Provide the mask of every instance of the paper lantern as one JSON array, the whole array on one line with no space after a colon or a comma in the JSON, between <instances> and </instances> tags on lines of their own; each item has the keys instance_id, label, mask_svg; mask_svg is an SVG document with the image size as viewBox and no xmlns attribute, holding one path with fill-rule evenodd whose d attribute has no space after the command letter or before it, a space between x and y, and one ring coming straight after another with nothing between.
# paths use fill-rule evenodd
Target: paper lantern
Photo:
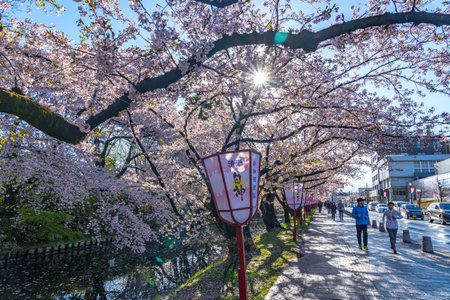
<instances>
[{"instance_id":1,"label":"paper lantern","mask_svg":"<svg viewBox=\"0 0 450 300\"><path fill-rule=\"evenodd\" d=\"M301 207L304 190L303 192L303 184L301 183L290 183L284 185L284 192L287 204L289 208L293 210L297 210L300 206Z\"/></svg>"},{"instance_id":2,"label":"paper lantern","mask_svg":"<svg viewBox=\"0 0 450 300\"><path fill-rule=\"evenodd\" d=\"M260 172L261 154L253 150L240 150L213 154L202 159L202 162L206 172L210 188L218 214L221 220L233 226L242 226L247 224L256 215L258 204L259 191L258 191Z\"/></svg>"}]
</instances>

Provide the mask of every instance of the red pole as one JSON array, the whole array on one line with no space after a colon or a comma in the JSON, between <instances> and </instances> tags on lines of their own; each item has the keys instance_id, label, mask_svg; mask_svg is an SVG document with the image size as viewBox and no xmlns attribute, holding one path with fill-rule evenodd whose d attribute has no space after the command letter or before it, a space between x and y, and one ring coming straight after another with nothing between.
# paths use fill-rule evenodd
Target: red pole
<instances>
[{"instance_id":1,"label":"red pole","mask_svg":"<svg viewBox=\"0 0 450 300\"><path fill-rule=\"evenodd\" d=\"M247 292L246 277L245 251L242 226L237 226L236 230L237 242L239 257L240 266L238 271L239 293L239 299L242 300L248 300Z\"/></svg>"},{"instance_id":2,"label":"red pole","mask_svg":"<svg viewBox=\"0 0 450 300\"><path fill-rule=\"evenodd\" d=\"M302 226L303 225L303 221L302 216L303 215L302 211L302 207L300 205L300 225Z\"/></svg>"},{"instance_id":3,"label":"red pole","mask_svg":"<svg viewBox=\"0 0 450 300\"><path fill-rule=\"evenodd\" d=\"M296 211L294 208L293 212L294 224L293 236L293 240L296 241Z\"/></svg>"}]
</instances>

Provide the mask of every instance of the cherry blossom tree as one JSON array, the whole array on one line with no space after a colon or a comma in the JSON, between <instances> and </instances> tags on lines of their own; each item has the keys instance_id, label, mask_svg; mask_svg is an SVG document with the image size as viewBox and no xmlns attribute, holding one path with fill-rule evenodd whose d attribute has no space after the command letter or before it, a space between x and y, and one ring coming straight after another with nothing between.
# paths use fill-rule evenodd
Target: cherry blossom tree
<instances>
[{"instance_id":1,"label":"cherry blossom tree","mask_svg":"<svg viewBox=\"0 0 450 300\"><path fill-rule=\"evenodd\" d=\"M378 49L400 50L402 56L409 44L415 46L414 50L435 54L428 58L416 59L415 70L423 68L425 64L438 74L443 72L438 63L445 62L445 49L426 48L422 45L430 41L445 45L445 29L440 35L438 26L449 23L449 17L441 7L432 13L420 11L415 4L394 2L395 13L387 12L390 1L369 1L366 12L360 13L361 7L355 7L353 20L342 23L342 14L336 17L337 24L317 32L310 31L312 24L330 19L333 11L338 11L336 5L330 6L310 16L304 16L300 13L291 11L289 3L283 6L278 3L272 9L272 18L264 13L260 19L276 26L269 26L255 18L259 11L250 3L223 2L224 9L212 9L196 1L169 2L170 11L165 7L152 13L139 1L130 1L132 8L137 14L138 23L128 19L121 12L116 1L96 1L81 4L79 8L81 15L91 20L90 25L81 18L78 23L83 42L73 46L65 35L44 25L33 24L29 19L24 21L9 19L11 30L4 30L5 56L10 57L8 82L4 84L4 88L22 87L29 96L48 99L49 94L57 99L65 97L80 99L71 103L79 117L71 122L58 118L58 114L48 114L32 100L22 97L13 97L3 90L1 111L17 115L50 135L72 143L79 143L87 132L127 108L134 100L135 94L142 94L166 88L195 70L205 61L221 51L232 47L254 44L274 45L278 42L288 49L302 49L306 52L313 52L329 43L338 48L347 45L359 47L355 53L365 53L368 42ZM152 36L144 53L136 48L123 50L127 41L134 39L146 31ZM114 91L77 87L82 74L95 79L99 82L92 82L91 86L104 86L106 78L115 87ZM306 29L296 32L278 32L282 19L296 19ZM448 82L443 75L435 82L420 81L419 77L410 79L426 85L431 89L445 91L437 85ZM126 27L117 33L113 30L111 19L124 23ZM16 67L12 53L20 53L29 59L21 60ZM32 115L24 116L25 106L37 109ZM410 30L411 24L427 23L432 25ZM52 120L50 127L47 122L41 122L43 114ZM135 65L130 62L146 60L148 65ZM65 92L59 96L55 91L49 90L49 86ZM31 82L37 94L27 92ZM184 20L171 22L171 18L179 18L182 13ZM23 76L23 65L27 66L28 76ZM27 46L23 47L22 41L18 36L24 37ZM405 27L389 25L408 23ZM40 71L47 63L45 75ZM52 104L45 102L44 108ZM114 68L122 66L122 71Z\"/></svg>"},{"instance_id":2,"label":"cherry blossom tree","mask_svg":"<svg viewBox=\"0 0 450 300\"><path fill-rule=\"evenodd\" d=\"M338 174L352 174L356 171L349 163L352 158L369 150L386 151L394 144L408 136L430 134L435 124L449 124L449 115L434 116L413 101L411 84L428 91L448 94L448 39L446 31L450 22L449 5L436 8L433 2L421 3L414 1L372 1L351 8L351 16L332 1L320 1L317 12L307 13L295 8L291 1L265 1L261 7L250 1L168 1L154 7L146 6L143 1L128 0L132 14L124 14L118 0L77 1L79 40L73 41L57 28L27 19L16 19L12 13L19 6L11 1L2 2L2 30L0 34L0 106L2 130L2 156L7 158L2 183L17 192L37 179L35 196L51 187L59 208L85 205L88 198L96 197L95 215L90 219L89 228L97 232L102 229L119 236L124 245L142 249L144 242L157 239L152 222L159 223L159 231L169 231L181 224L195 231L208 225L212 220L229 238L233 233L214 216L215 211L199 161L201 157L219 151L251 147L264 153L262 186L264 211L269 211L282 183L294 179L303 181L310 190L322 194L326 193L325 183L339 182ZM37 3L51 14L71 13L58 1L48 0ZM256 84L253 80L255 73L266 75L267 82ZM37 196L30 200L37 210L46 207ZM390 97L378 94L376 88L391 89ZM38 2L28 1L31 8Z\"/></svg>"}]
</instances>

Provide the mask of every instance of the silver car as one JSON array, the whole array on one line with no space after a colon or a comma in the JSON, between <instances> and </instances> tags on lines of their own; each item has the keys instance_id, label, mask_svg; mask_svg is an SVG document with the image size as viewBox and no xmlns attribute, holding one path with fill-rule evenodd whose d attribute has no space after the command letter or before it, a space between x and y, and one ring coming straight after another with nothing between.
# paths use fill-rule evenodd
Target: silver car
<instances>
[{"instance_id":1,"label":"silver car","mask_svg":"<svg viewBox=\"0 0 450 300\"><path fill-rule=\"evenodd\" d=\"M435 220L439 220L439 223L444 225L445 224L450 221L450 203L448 202L434 202L429 205L426 210L427 214L429 218L429 222L433 222Z\"/></svg>"}]
</instances>

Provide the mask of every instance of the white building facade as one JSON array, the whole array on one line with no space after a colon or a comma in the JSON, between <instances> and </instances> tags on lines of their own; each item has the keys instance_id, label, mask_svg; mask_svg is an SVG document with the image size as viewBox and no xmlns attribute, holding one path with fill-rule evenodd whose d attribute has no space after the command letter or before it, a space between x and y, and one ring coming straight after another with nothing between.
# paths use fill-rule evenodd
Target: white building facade
<instances>
[{"instance_id":1,"label":"white building facade","mask_svg":"<svg viewBox=\"0 0 450 300\"><path fill-rule=\"evenodd\" d=\"M421 179L416 180L411 182L411 184L414 188L414 196L415 200L427 200L445 202L445 201L450 202L450 159L446 159L435 164L435 167L437 171L437 175L432 176Z\"/></svg>"},{"instance_id":2,"label":"white building facade","mask_svg":"<svg viewBox=\"0 0 450 300\"><path fill-rule=\"evenodd\" d=\"M409 202L414 195L414 189L410 189L409 182L437 174L435 164L446 159L450 158L450 154L444 154L437 152L433 154L419 154L413 155L405 153L385 156L381 158L377 156L372 159L372 189L370 193L371 198L380 202L395 201L405 201Z\"/></svg>"}]
</instances>

